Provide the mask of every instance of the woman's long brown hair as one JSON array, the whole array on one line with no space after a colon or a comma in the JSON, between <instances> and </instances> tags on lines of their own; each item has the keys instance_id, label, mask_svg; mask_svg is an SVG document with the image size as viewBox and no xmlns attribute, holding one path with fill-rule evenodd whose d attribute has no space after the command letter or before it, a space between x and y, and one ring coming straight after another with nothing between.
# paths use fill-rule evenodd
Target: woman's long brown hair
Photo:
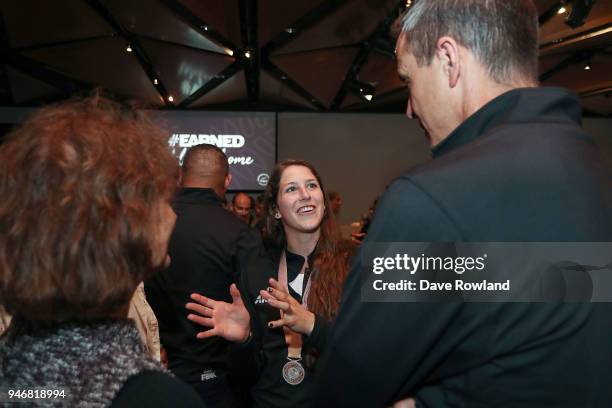
<instances>
[{"instance_id":1,"label":"woman's long brown hair","mask_svg":"<svg viewBox=\"0 0 612 408\"><path fill-rule=\"evenodd\" d=\"M341 250L341 237L332 212L330 210L329 199L319 175L311 164L302 160L285 160L277 164L270 178L264 201L264 239L268 245L280 250L286 248L287 242L282 222L274 217L277 207L277 202L280 185L280 180L284 171L290 166L302 166L308 168L316 178L324 195L325 209L324 215L320 225L320 237L315 252L315 258L311 278L311 285L308 300L309 309L314 313L332 321L337 313L344 283L348 271L346 256Z\"/></svg>"}]
</instances>

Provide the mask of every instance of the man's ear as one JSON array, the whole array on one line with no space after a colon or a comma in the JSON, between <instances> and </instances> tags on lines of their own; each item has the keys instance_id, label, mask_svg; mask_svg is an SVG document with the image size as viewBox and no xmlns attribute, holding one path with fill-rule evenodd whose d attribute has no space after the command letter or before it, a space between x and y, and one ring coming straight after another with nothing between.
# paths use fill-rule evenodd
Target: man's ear
<instances>
[{"instance_id":1,"label":"man's ear","mask_svg":"<svg viewBox=\"0 0 612 408\"><path fill-rule=\"evenodd\" d=\"M230 184L232 179L232 176L229 172L225 178L224 183L224 189L227 190Z\"/></svg>"},{"instance_id":2,"label":"man's ear","mask_svg":"<svg viewBox=\"0 0 612 408\"><path fill-rule=\"evenodd\" d=\"M438 39L436 47L436 57L439 58L445 73L447 75L449 86L452 88L456 87L461 74L461 57L459 45L452 37L445 36Z\"/></svg>"}]
</instances>

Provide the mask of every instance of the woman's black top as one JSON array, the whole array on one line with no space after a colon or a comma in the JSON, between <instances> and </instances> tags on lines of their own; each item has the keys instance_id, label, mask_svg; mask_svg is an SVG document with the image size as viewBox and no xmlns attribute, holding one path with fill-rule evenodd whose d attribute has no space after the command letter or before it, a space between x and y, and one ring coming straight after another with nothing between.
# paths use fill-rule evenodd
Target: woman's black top
<instances>
[{"instance_id":1,"label":"woman's black top","mask_svg":"<svg viewBox=\"0 0 612 408\"><path fill-rule=\"evenodd\" d=\"M252 390L252 396L256 407L309 407L314 389L314 376L318 358L324 350L330 323L320 316L316 315L314 328L310 336L303 336L302 357L301 363L307 372L304 379L299 385L290 385L283 379L282 369L287 360L288 350L282 328L268 329L268 322L280 319L280 311L268 305L260 295L260 290L265 290L269 285L269 277L278 280L278 269L282 251L275 251L256 261L246 274L242 274L240 290L245 304L251 316L251 329L253 333L253 340L259 371L259 377ZM291 283L300 272L305 262L304 257L286 251L287 267L287 281ZM289 293L301 303L303 298L289 286ZM303 285L303 290L311 276L310 271L306 270ZM308 265L314 265L314 257L311 253Z\"/></svg>"}]
</instances>

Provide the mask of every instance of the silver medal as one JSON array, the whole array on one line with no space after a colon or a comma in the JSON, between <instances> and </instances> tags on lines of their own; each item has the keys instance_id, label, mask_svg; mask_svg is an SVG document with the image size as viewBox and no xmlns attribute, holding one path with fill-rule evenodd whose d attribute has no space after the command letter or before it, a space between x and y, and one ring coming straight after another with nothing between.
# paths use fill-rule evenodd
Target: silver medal
<instances>
[{"instance_id":1,"label":"silver medal","mask_svg":"<svg viewBox=\"0 0 612 408\"><path fill-rule=\"evenodd\" d=\"M305 376L305 370L298 360L290 360L286 362L282 369L282 374L284 379L288 384L292 385L296 385L300 384L303 380Z\"/></svg>"}]
</instances>

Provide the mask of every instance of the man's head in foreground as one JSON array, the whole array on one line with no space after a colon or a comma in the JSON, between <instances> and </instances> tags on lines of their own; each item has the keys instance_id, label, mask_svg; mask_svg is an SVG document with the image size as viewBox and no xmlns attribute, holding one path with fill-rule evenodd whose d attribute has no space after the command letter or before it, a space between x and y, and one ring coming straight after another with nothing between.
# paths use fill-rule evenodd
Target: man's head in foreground
<instances>
[{"instance_id":1,"label":"man's head in foreground","mask_svg":"<svg viewBox=\"0 0 612 408\"><path fill-rule=\"evenodd\" d=\"M409 118L417 117L430 138L432 147L439 144L462 122L494 98L512 89L537 86L538 30L538 16L536 7L531 0L420 0L413 5L401 19L401 31L396 44L396 53L398 64L398 73L411 90L406 113Z\"/></svg>"}]
</instances>

